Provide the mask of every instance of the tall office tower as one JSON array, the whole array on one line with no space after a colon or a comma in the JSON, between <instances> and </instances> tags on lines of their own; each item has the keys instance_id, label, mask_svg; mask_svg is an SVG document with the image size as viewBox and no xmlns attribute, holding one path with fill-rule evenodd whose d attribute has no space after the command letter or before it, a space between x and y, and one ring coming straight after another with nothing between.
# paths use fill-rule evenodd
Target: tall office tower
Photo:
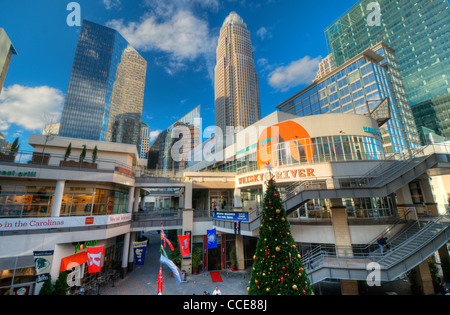
<instances>
[{"instance_id":1,"label":"tall office tower","mask_svg":"<svg viewBox=\"0 0 450 315\"><path fill-rule=\"evenodd\" d=\"M334 66L334 62L333 55L330 54L322 60L319 64L319 68L318 72L314 81L318 81L329 73L335 68Z\"/></svg>"},{"instance_id":2,"label":"tall office tower","mask_svg":"<svg viewBox=\"0 0 450 315\"><path fill-rule=\"evenodd\" d=\"M450 40L450 9L448 0L417 0L413 1L391 0L361 0L335 22L325 30L325 34L329 51L333 54L336 66L340 66L361 52L381 41L384 42L395 50L399 73L403 80L406 95L411 106L424 103L426 107L433 107L435 103L434 98L440 98L440 111L436 111L438 115L446 115L441 119L437 119L439 124L437 132L445 136L450 137L450 120L446 119L447 113L450 109L450 97L442 101L442 96L450 93L450 54L448 49ZM377 26L377 8L372 5L378 3L380 8L379 15L380 26ZM435 125L429 128L436 129ZM418 119L418 123L422 121Z\"/></svg>"},{"instance_id":3,"label":"tall office tower","mask_svg":"<svg viewBox=\"0 0 450 315\"><path fill-rule=\"evenodd\" d=\"M67 137L138 145L139 143L145 84L147 63L139 54L117 31L85 20L82 25L61 120L60 136Z\"/></svg>"},{"instance_id":4,"label":"tall office tower","mask_svg":"<svg viewBox=\"0 0 450 315\"><path fill-rule=\"evenodd\" d=\"M231 12L224 22L220 32L217 50L217 63L215 69L215 116L216 126L221 128L225 135L227 125L235 127L241 126L245 128L251 125L261 119L261 112L259 86L259 81L255 66L250 35L246 25L241 17L236 12Z\"/></svg>"},{"instance_id":5,"label":"tall office tower","mask_svg":"<svg viewBox=\"0 0 450 315\"><path fill-rule=\"evenodd\" d=\"M405 108L395 96L394 90L402 88L401 81L395 85L390 82L395 73L389 73L392 69L387 66L387 58L394 58L389 47L382 42L371 49L367 49L311 85L277 106L279 110L300 116L305 116L332 113L343 113L367 115L370 113L375 118L374 112L389 101L390 114L380 118L380 129L385 153L393 153L407 151L418 146L418 137L415 125L410 126L405 124L404 116L408 117L414 123L410 108ZM323 146L324 154L329 154L329 145L341 145L340 140L330 138ZM375 152L371 143L361 143L359 149L363 153ZM369 127L366 132L375 133ZM345 138L352 135L345 135Z\"/></svg>"},{"instance_id":6,"label":"tall office tower","mask_svg":"<svg viewBox=\"0 0 450 315\"><path fill-rule=\"evenodd\" d=\"M142 122L141 123L141 127L139 143L138 151L140 160L141 159L146 159L148 158L148 154L150 147L150 129L146 123Z\"/></svg>"},{"instance_id":7,"label":"tall office tower","mask_svg":"<svg viewBox=\"0 0 450 315\"><path fill-rule=\"evenodd\" d=\"M12 43L7 34L3 28L0 28L0 93L1 93L6 77L12 58L13 55L17 55L17 52L12 44Z\"/></svg>"}]
</instances>

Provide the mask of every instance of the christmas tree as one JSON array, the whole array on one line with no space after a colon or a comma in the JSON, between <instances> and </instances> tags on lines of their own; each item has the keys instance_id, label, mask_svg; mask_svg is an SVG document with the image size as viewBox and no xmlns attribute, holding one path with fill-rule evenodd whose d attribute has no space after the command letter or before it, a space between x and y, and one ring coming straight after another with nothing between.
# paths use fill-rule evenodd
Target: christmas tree
<instances>
[{"instance_id":1,"label":"christmas tree","mask_svg":"<svg viewBox=\"0 0 450 315\"><path fill-rule=\"evenodd\" d=\"M291 234L290 225L287 219L285 210L282 204L281 197L279 192L275 185L275 181L272 177L267 184L267 189L265 194L258 241L255 254L253 257L254 261L248 291L250 295L312 295L313 293L309 278L302 263L300 255L295 242Z\"/></svg>"}]
</instances>

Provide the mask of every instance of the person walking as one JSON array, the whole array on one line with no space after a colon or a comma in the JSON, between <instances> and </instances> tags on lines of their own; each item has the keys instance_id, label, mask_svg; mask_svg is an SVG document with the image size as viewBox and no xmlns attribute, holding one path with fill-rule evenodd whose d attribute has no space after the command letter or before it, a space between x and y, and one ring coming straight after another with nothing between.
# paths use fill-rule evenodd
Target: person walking
<instances>
[{"instance_id":1,"label":"person walking","mask_svg":"<svg viewBox=\"0 0 450 315\"><path fill-rule=\"evenodd\" d=\"M384 247L385 247L389 250L390 248L388 244L387 243L387 238L383 237L382 237L378 239L377 242L380 248L381 254L382 256L384 252Z\"/></svg>"}]
</instances>

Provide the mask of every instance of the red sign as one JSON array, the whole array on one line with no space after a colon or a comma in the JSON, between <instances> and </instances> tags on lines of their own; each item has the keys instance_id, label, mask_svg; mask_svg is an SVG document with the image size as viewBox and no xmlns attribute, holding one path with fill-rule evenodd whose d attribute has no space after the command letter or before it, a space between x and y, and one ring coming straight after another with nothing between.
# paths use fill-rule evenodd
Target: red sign
<instances>
[{"instance_id":1,"label":"red sign","mask_svg":"<svg viewBox=\"0 0 450 315\"><path fill-rule=\"evenodd\" d=\"M97 246L93 247L87 247L87 254L88 272L91 273L97 273L101 272L102 263L104 254L104 246Z\"/></svg>"},{"instance_id":2,"label":"red sign","mask_svg":"<svg viewBox=\"0 0 450 315\"><path fill-rule=\"evenodd\" d=\"M85 220L85 225L90 225L94 224L94 217L87 217Z\"/></svg>"}]
</instances>

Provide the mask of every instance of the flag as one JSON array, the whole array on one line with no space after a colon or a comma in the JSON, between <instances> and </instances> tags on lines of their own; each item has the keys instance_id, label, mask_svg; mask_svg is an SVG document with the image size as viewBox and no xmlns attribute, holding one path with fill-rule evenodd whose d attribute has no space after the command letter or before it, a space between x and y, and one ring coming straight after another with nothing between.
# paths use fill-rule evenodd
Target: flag
<instances>
[{"instance_id":1,"label":"flag","mask_svg":"<svg viewBox=\"0 0 450 315\"><path fill-rule=\"evenodd\" d=\"M173 246L169 240L166 236L163 228L163 226L161 223L161 241L164 242L164 247L166 247L166 243L169 244L169 248L170 247L172 251L174 251L174 247Z\"/></svg>"},{"instance_id":2,"label":"flag","mask_svg":"<svg viewBox=\"0 0 450 315\"><path fill-rule=\"evenodd\" d=\"M162 295L163 289L163 281L162 270L162 266L159 271L158 278L158 282L157 280L158 286L158 290L157 295Z\"/></svg>"},{"instance_id":3,"label":"flag","mask_svg":"<svg viewBox=\"0 0 450 315\"><path fill-rule=\"evenodd\" d=\"M171 260L167 258L163 255L161 255L160 261L168 266L171 270L173 274L178 285L181 283L181 278L180 273L177 267Z\"/></svg>"},{"instance_id":4,"label":"flag","mask_svg":"<svg viewBox=\"0 0 450 315\"><path fill-rule=\"evenodd\" d=\"M217 248L217 243L216 230L215 228L211 230L207 230L207 248L210 249Z\"/></svg>"},{"instance_id":5,"label":"flag","mask_svg":"<svg viewBox=\"0 0 450 315\"><path fill-rule=\"evenodd\" d=\"M52 264L54 252L53 250L48 250L50 251L34 251L34 260L36 272L36 281L37 283L44 282L48 279L51 271Z\"/></svg>"},{"instance_id":6,"label":"flag","mask_svg":"<svg viewBox=\"0 0 450 315\"><path fill-rule=\"evenodd\" d=\"M183 236L180 235L178 236L181 253L182 257L185 257L190 255L191 254L190 249L190 234L187 234Z\"/></svg>"},{"instance_id":7,"label":"flag","mask_svg":"<svg viewBox=\"0 0 450 315\"><path fill-rule=\"evenodd\" d=\"M146 251L148 240L141 242L133 242L134 255L135 259L135 264L138 265L144 265Z\"/></svg>"},{"instance_id":8,"label":"flag","mask_svg":"<svg viewBox=\"0 0 450 315\"><path fill-rule=\"evenodd\" d=\"M97 273L101 272L102 262L104 254L104 246L97 246L93 247L87 247L87 257L88 269L88 273Z\"/></svg>"}]
</instances>

